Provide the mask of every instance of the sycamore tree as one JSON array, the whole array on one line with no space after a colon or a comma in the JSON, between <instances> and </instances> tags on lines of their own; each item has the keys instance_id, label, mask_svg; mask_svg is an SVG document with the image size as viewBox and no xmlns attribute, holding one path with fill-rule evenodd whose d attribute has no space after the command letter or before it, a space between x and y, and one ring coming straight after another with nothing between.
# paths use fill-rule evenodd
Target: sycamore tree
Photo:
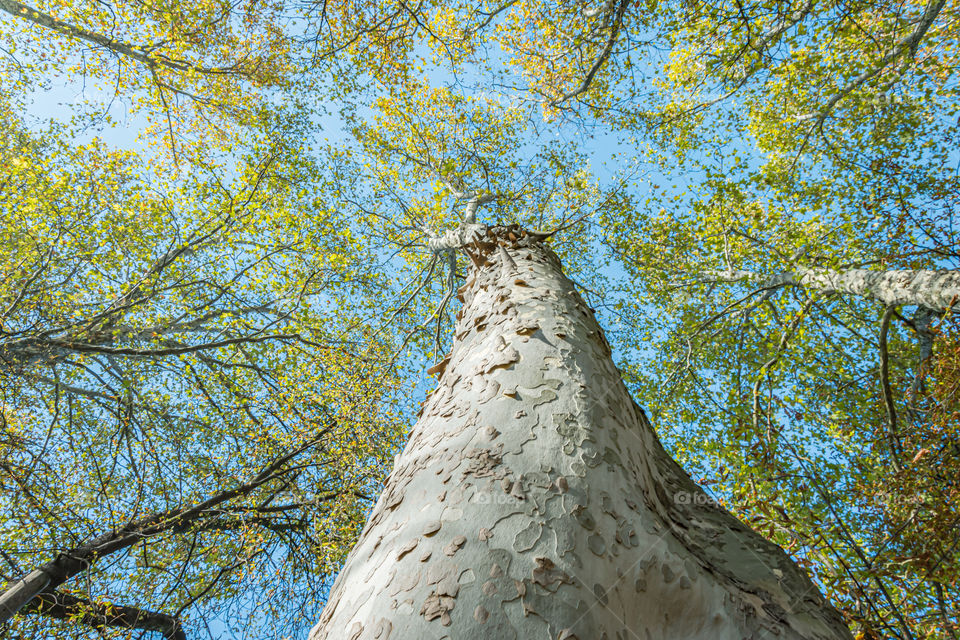
<instances>
[{"instance_id":1,"label":"sycamore tree","mask_svg":"<svg viewBox=\"0 0 960 640\"><path fill-rule=\"evenodd\" d=\"M436 364L428 370L440 379L430 394L354 549L350 553L310 638L594 638L608 637L705 638L782 637L808 640L851 637L843 619L783 551L735 519L700 490L661 447L652 426L623 385L602 330L546 240L581 274L592 268L587 219L623 206L622 184L599 185L576 150L548 136L538 140L525 107L494 105L484 96L427 85L408 78L375 103L375 116L355 127L360 147L353 158L365 186L343 203L374 226L392 228L398 250L413 264L411 289L427 287L438 262L447 287L431 318L456 317L453 335L436 325ZM579 163L584 169L572 175L566 169Z\"/></svg>"},{"instance_id":2,"label":"sycamore tree","mask_svg":"<svg viewBox=\"0 0 960 640\"><path fill-rule=\"evenodd\" d=\"M763 3L604 3L592 6L507 2L493 5L424 3L412 8L405 29L369 39L358 51L389 45L362 59L381 93L401 85L421 69L445 69L456 92L508 106L531 135L574 126L583 140L594 134L641 147L639 170L620 153L619 198L587 216L626 276L607 290L619 345L638 394L652 406L675 451L749 521L811 564L864 638L883 634L904 637L955 633L956 504L953 484L956 429L948 361L953 310L956 303L956 149L955 7L943 2L905 4ZM396 126L415 132L414 139L386 162L436 177L435 189L463 203L491 203L491 219L528 223L524 169L511 166L511 187L490 189L491 168L474 142L492 134L468 133L457 158L427 159L441 127L417 123L424 106ZM586 157L558 166L562 182L576 184L573 172L588 167ZM604 278L577 277L599 291ZM582 229L575 256L585 257Z\"/></svg>"},{"instance_id":3,"label":"sycamore tree","mask_svg":"<svg viewBox=\"0 0 960 640\"><path fill-rule=\"evenodd\" d=\"M172 325L119 323L118 340L148 340L143 328L166 327L177 341L216 326L211 343L260 360L254 369L227 365L213 391L200 391L201 410L268 432L302 400L301 380L334 381L308 368L270 387L260 373L298 366L301 348L363 378L358 407L383 388L382 365L412 364L446 352L464 268L442 240L466 222L515 223L554 236L554 249L606 326L633 393L651 408L668 450L714 490L712 495L815 572L818 582L862 637L944 635L956 632L955 377L952 319L956 251L951 222L956 206L955 6L944 2L910 3L544 3L518 0L499 3L128 3L4 2L4 81L24 99L54 78L83 78L98 86L98 105L73 104L78 113L99 114L115 98L146 123L142 158L168 182L150 181L157 199L197 214L175 237L224 237L221 256L240 256L232 271L205 252L180 254L186 271L211 258L212 288L241 287L234 306L204 298L199 307L225 316L163 316ZM264 282L284 290L285 279L316 295L291 314L240 309L265 304ZM270 492L254 479L309 441L288 442L217 489ZM107 354L125 371L142 353L106 353L101 343L94 372L128 398ZM270 155L278 137L298 154L320 160L310 178ZM243 197L275 198L276 206L219 228ZM374 473L395 437L390 430L369 432L384 443L354 457ZM235 398L241 373L256 381L250 396L268 408L253 418ZM336 113L343 133L324 146L311 133L325 111ZM33 336L49 349L94 339L58 325L61 334ZM317 225L303 254L285 225ZM322 424L337 401L326 397L302 423ZM151 384L189 374L164 359L163 374L145 374ZM262 341L219 345L240 324ZM30 383L63 392L58 378L40 367ZM7 424L41 426L38 417L10 410ZM911 288L918 276L926 286L919 298L886 294ZM190 376L210 354L202 350L188 354ZM181 504L154 507L179 522ZM260 249L291 257L258 263ZM77 157L75 176L88 177L88 159ZM297 115L295 127L278 115L278 104ZM78 390L92 391L89 379L67 381ZM207 488L194 494L202 501L223 493ZM223 444L224 431L212 430L210 443ZM182 301L205 290L194 284Z\"/></svg>"}]
</instances>

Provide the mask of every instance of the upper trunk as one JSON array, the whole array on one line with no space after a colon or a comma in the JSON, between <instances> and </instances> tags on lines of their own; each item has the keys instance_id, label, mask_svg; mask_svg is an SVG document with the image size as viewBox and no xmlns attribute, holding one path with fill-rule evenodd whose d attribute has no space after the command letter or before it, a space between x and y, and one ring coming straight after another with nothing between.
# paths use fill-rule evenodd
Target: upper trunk
<instances>
[{"instance_id":1,"label":"upper trunk","mask_svg":"<svg viewBox=\"0 0 960 640\"><path fill-rule=\"evenodd\" d=\"M547 246L521 230L501 227L482 231L462 247L475 263L465 286L451 355L436 368L442 372L364 530L338 578L311 640L349 638L576 639L725 639L764 638L849 639L849 631L811 582L779 547L763 539L712 502L663 450L650 424L621 381L600 327Z\"/></svg>"}]
</instances>

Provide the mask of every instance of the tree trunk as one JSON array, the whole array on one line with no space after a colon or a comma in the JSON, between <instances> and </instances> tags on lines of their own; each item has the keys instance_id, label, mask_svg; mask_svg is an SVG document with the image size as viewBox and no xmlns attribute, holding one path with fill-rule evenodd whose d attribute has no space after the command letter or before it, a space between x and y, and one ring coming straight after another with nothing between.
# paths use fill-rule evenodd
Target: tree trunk
<instances>
[{"instance_id":1,"label":"tree trunk","mask_svg":"<svg viewBox=\"0 0 960 640\"><path fill-rule=\"evenodd\" d=\"M465 286L451 355L434 369L441 373L437 389L430 395L361 536L339 576L311 640L358 639L574 639L642 640L775 638L782 639L850 639L849 630L806 575L777 546L760 537L710 500L664 451L643 411L633 402L612 361L609 347L592 313L563 274L557 257L536 237L517 228L480 228L462 247L474 264Z\"/></svg>"}]
</instances>

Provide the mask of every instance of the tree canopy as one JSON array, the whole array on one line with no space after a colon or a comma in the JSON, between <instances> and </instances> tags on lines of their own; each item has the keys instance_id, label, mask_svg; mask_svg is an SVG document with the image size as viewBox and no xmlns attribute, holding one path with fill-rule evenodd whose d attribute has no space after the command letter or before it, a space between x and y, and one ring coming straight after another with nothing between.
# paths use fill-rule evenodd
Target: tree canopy
<instances>
[{"instance_id":1,"label":"tree canopy","mask_svg":"<svg viewBox=\"0 0 960 640\"><path fill-rule=\"evenodd\" d=\"M5 582L119 532L131 533L126 547L91 555L46 604L36 601L7 623L16 635L126 637L151 620L196 637L255 621L278 637L309 626L424 393L426 364L443 358L458 303L453 294L463 273L441 239L467 219L517 224L546 233L605 327L631 392L652 411L667 447L730 509L805 565L862 638L954 637L960 630L956 306L958 179L958 8L956 2L536 2L223 2L0 0L0 373L2 397L0 548ZM877 282L901 282L918 296L885 297ZM934 304L920 294L919 272L948 300Z\"/></svg>"}]
</instances>

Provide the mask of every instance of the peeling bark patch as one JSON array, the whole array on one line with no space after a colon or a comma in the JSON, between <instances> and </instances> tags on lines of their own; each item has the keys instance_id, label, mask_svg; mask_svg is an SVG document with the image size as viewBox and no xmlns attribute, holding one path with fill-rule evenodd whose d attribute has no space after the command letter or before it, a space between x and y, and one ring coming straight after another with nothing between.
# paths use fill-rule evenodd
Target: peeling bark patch
<instances>
[{"instance_id":1,"label":"peeling bark patch","mask_svg":"<svg viewBox=\"0 0 960 640\"><path fill-rule=\"evenodd\" d=\"M348 636L350 640L358 640L364 628L360 622L355 622L352 626L350 630L350 635Z\"/></svg>"},{"instance_id":2,"label":"peeling bark patch","mask_svg":"<svg viewBox=\"0 0 960 640\"><path fill-rule=\"evenodd\" d=\"M395 509L403 500L403 494L401 491L397 491L389 495L385 503L386 509L391 510Z\"/></svg>"},{"instance_id":3,"label":"peeling bark patch","mask_svg":"<svg viewBox=\"0 0 960 640\"><path fill-rule=\"evenodd\" d=\"M661 568L664 583L668 584L672 582L676 577L676 575L669 565L663 564Z\"/></svg>"},{"instance_id":4,"label":"peeling bark patch","mask_svg":"<svg viewBox=\"0 0 960 640\"><path fill-rule=\"evenodd\" d=\"M466 541L466 537L462 535L457 535L444 549L444 553L448 556L453 556L465 545Z\"/></svg>"},{"instance_id":5,"label":"peeling bark patch","mask_svg":"<svg viewBox=\"0 0 960 640\"><path fill-rule=\"evenodd\" d=\"M419 538L414 538L403 546L398 552L396 558L398 560L402 559L403 557L414 549L415 549L419 542Z\"/></svg>"},{"instance_id":6,"label":"peeling bark patch","mask_svg":"<svg viewBox=\"0 0 960 640\"><path fill-rule=\"evenodd\" d=\"M427 523L424 527L422 531L422 535L429 537L437 533L440 529L442 525L439 520L435 520Z\"/></svg>"},{"instance_id":7,"label":"peeling bark patch","mask_svg":"<svg viewBox=\"0 0 960 640\"><path fill-rule=\"evenodd\" d=\"M513 546L516 551L520 552L524 552L533 548L539 540L542 533L542 527L540 523L536 522L531 522L527 527L518 532L515 537Z\"/></svg>"},{"instance_id":8,"label":"peeling bark patch","mask_svg":"<svg viewBox=\"0 0 960 640\"><path fill-rule=\"evenodd\" d=\"M493 537L493 533L490 529L484 528L480 528L478 535L478 541L487 541Z\"/></svg>"},{"instance_id":9,"label":"peeling bark patch","mask_svg":"<svg viewBox=\"0 0 960 640\"><path fill-rule=\"evenodd\" d=\"M572 580L569 575L557 567L553 561L545 557L536 557L535 561L537 565L532 571L532 582L541 586L551 591L555 590L561 583L571 584Z\"/></svg>"},{"instance_id":10,"label":"peeling bark patch","mask_svg":"<svg viewBox=\"0 0 960 640\"><path fill-rule=\"evenodd\" d=\"M606 591L602 585L598 583L594 585L593 590L594 594L597 599L603 606L607 606L609 602L608 596Z\"/></svg>"},{"instance_id":11,"label":"peeling bark patch","mask_svg":"<svg viewBox=\"0 0 960 640\"><path fill-rule=\"evenodd\" d=\"M514 347L509 346L502 351L498 351L484 359L480 368L480 373L488 375L498 369L505 368L519 361L520 358L519 353Z\"/></svg>"},{"instance_id":12,"label":"peeling bark patch","mask_svg":"<svg viewBox=\"0 0 960 640\"><path fill-rule=\"evenodd\" d=\"M439 596L446 596L452 598L456 597L460 588L459 582L451 576L448 576L438 583L436 591Z\"/></svg>"},{"instance_id":13,"label":"peeling bark patch","mask_svg":"<svg viewBox=\"0 0 960 640\"><path fill-rule=\"evenodd\" d=\"M456 575L458 566L445 559L438 559L428 568L426 578L427 584L435 584L450 576Z\"/></svg>"},{"instance_id":14,"label":"peeling bark patch","mask_svg":"<svg viewBox=\"0 0 960 640\"><path fill-rule=\"evenodd\" d=\"M461 519L463 515L462 509L454 507L449 507L444 510L440 520L449 522L456 521Z\"/></svg>"},{"instance_id":15,"label":"peeling bark patch","mask_svg":"<svg viewBox=\"0 0 960 640\"><path fill-rule=\"evenodd\" d=\"M520 335L530 335L537 331L540 327L538 323L532 321L528 321L518 327L517 332Z\"/></svg>"},{"instance_id":16,"label":"peeling bark patch","mask_svg":"<svg viewBox=\"0 0 960 640\"><path fill-rule=\"evenodd\" d=\"M393 586L388 593L394 596L402 592L411 591L419 584L421 573L418 569L413 572L402 574Z\"/></svg>"},{"instance_id":17,"label":"peeling bark patch","mask_svg":"<svg viewBox=\"0 0 960 640\"><path fill-rule=\"evenodd\" d=\"M427 597L421 609L421 613L428 622L439 618L442 626L449 626L453 622L448 612L453 610L455 606L455 598L438 595L436 591L432 591Z\"/></svg>"},{"instance_id":18,"label":"peeling bark patch","mask_svg":"<svg viewBox=\"0 0 960 640\"><path fill-rule=\"evenodd\" d=\"M558 398L558 395L552 390L548 389L544 389L541 393L540 397L531 401L531 406L534 407L551 402L552 402Z\"/></svg>"},{"instance_id":19,"label":"peeling bark patch","mask_svg":"<svg viewBox=\"0 0 960 640\"><path fill-rule=\"evenodd\" d=\"M472 476L477 478L497 476L496 468L500 466L502 462L502 452L497 450L473 448L466 451L462 458L467 461L467 465L463 472L463 477Z\"/></svg>"},{"instance_id":20,"label":"peeling bark patch","mask_svg":"<svg viewBox=\"0 0 960 640\"><path fill-rule=\"evenodd\" d=\"M381 618L374 629L373 636L374 640L387 640L392 632L393 626L391 622L385 618Z\"/></svg>"},{"instance_id":21,"label":"peeling bark patch","mask_svg":"<svg viewBox=\"0 0 960 640\"><path fill-rule=\"evenodd\" d=\"M572 511L572 515L576 518L580 525L584 528L592 531L596 526L596 522L590 512L586 510L586 508L581 505L577 505Z\"/></svg>"},{"instance_id":22,"label":"peeling bark patch","mask_svg":"<svg viewBox=\"0 0 960 640\"><path fill-rule=\"evenodd\" d=\"M489 617L489 613L482 605L478 605L474 612L474 616L475 620L481 624L485 624Z\"/></svg>"},{"instance_id":23,"label":"peeling bark patch","mask_svg":"<svg viewBox=\"0 0 960 640\"><path fill-rule=\"evenodd\" d=\"M514 583L517 593L521 598L525 596L527 591L526 586L524 582L519 580L514 580Z\"/></svg>"}]
</instances>

